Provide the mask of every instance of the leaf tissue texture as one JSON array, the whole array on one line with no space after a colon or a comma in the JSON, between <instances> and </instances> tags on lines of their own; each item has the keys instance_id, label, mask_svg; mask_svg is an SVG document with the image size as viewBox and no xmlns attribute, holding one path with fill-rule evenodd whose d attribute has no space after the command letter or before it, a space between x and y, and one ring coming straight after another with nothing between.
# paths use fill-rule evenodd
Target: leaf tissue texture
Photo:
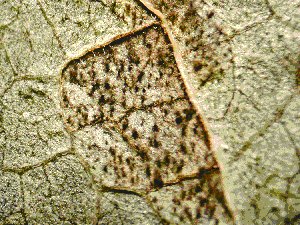
<instances>
[{"instance_id":1,"label":"leaf tissue texture","mask_svg":"<svg viewBox=\"0 0 300 225\"><path fill-rule=\"evenodd\" d=\"M177 224L182 225L209 224L268 225L300 225L300 120L299 77L300 21L300 0L287 1L277 0L227 1L209 0L0 0L0 225L55 224L109 225L128 224L132 225Z\"/></svg>"},{"instance_id":2,"label":"leaf tissue texture","mask_svg":"<svg viewBox=\"0 0 300 225\"><path fill-rule=\"evenodd\" d=\"M168 221L178 222L217 221L221 219L230 221L231 215L228 210L224 199L219 168L211 149L208 135L200 116L190 101L175 60L171 43L160 25L150 25L144 29L116 40L105 46L93 50L67 64L62 73L61 82L61 104L64 110L63 116L66 127L75 137L74 146L81 156L87 161L96 180L109 189L123 189L145 193L153 206Z\"/></svg>"}]
</instances>

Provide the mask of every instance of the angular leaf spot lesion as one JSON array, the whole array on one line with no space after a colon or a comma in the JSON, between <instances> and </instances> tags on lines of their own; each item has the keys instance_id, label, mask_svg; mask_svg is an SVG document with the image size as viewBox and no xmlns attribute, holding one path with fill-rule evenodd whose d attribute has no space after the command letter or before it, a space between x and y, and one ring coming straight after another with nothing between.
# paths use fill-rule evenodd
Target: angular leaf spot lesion
<instances>
[{"instance_id":1,"label":"angular leaf spot lesion","mask_svg":"<svg viewBox=\"0 0 300 225\"><path fill-rule=\"evenodd\" d=\"M173 53L173 47L161 25L151 25L142 30L121 38L101 48L94 49L82 56L69 62L63 70L61 78L61 103L63 110L63 115L66 128L77 136L81 136L79 151L91 165L95 175L103 185L120 188L142 189L147 192L178 184L186 179L195 179L199 184L199 193L203 189L203 196L217 195L213 201L220 197L219 190L201 188L201 184L212 185L208 174L204 175L198 171L219 170L210 146L207 133L201 120L188 96ZM202 212L206 212L213 216L211 205L219 204L222 208L224 202L212 203L208 198L206 203L200 202L195 209L199 211L199 207L208 208ZM190 219L196 219L198 214L190 213L188 209L184 215ZM217 214L221 212L226 214L226 210L218 210ZM191 198L196 197L191 193ZM217 185L221 185L219 179Z\"/></svg>"}]
</instances>

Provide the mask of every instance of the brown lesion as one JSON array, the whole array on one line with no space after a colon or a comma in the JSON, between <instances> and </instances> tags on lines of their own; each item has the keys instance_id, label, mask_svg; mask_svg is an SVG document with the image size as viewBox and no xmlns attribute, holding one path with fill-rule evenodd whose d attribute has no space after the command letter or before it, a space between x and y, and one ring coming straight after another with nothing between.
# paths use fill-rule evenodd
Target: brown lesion
<instances>
[{"instance_id":1,"label":"brown lesion","mask_svg":"<svg viewBox=\"0 0 300 225\"><path fill-rule=\"evenodd\" d=\"M214 216L215 204L219 204L226 208L224 197L221 186L219 168L211 150L211 146L207 131L196 109L189 98L174 56L172 44L169 40L165 30L160 25L152 25L142 30L116 40L101 48L94 49L82 56L69 62L63 70L61 80L61 99L65 124L71 133L84 129L88 126L97 126L110 132L112 137L118 134L131 151L130 156L123 156L123 152L111 143L106 144L111 146L106 150L96 144L88 146L87 149L102 152L106 151L109 156L102 170L107 179L114 179L114 185L106 188L131 191L144 186L144 196L152 191L157 191L192 180L200 180L197 185L187 190L182 199L195 197L195 190L201 190L206 186L208 194L200 205L204 204L205 212L201 207L196 214L188 207L181 209L182 217L192 221L203 214ZM72 95L76 92L85 94L87 102L80 102ZM214 183L211 173L206 171L214 171L213 173L219 180ZM143 119L138 112L143 112L150 119ZM95 165L99 161L95 160Z\"/></svg>"}]
</instances>

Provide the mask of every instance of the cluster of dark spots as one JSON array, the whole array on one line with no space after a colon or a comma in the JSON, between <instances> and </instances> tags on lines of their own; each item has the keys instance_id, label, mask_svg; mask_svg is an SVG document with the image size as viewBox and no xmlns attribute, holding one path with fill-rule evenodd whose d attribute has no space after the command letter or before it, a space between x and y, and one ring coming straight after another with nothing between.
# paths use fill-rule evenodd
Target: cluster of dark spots
<instances>
[{"instance_id":1,"label":"cluster of dark spots","mask_svg":"<svg viewBox=\"0 0 300 225\"><path fill-rule=\"evenodd\" d=\"M207 205L208 201L208 199L204 198L200 198L199 200L199 204L202 208L203 207L206 205Z\"/></svg>"},{"instance_id":2,"label":"cluster of dark spots","mask_svg":"<svg viewBox=\"0 0 300 225\"><path fill-rule=\"evenodd\" d=\"M101 105L106 103L107 102L104 95L101 95L99 99L98 100L98 104Z\"/></svg>"},{"instance_id":3,"label":"cluster of dark spots","mask_svg":"<svg viewBox=\"0 0 300 225\"><path fill-rule=\"evenodd\" d=\"M119 162L121 165L123 160L122 159L122 155L118 155Z\"/></svg>"},{"instance_id":4,"label":"cluster of dark spots","mask_svg":"<svg viewBox=\"0 0 300 225\"><path fill-rule=\"evenodd\" d=\"M151 175L151 171L150 166L148 163L146 166L145 172L147 177L150 177Z\"/></svg>"},{"instance_id":5,"label":"cluster of dark spots","mask_svg":"<svg viewBox=\"0 0 300 225\"><path fill-rule=\"evenodd\" d=\"M219 35L224 35L225 33L222 27L218 25L216 25L216 29ZM220 42L217 42L218 47L220 44ZM233 62L232 61L232 63L233 63Z\"/></svg>"},{"instance_id":6,"label":"cluster of dark spots","mask_svg":"<svg viewBox=\"0 0 300 225\"><path fill-rule=\"evenodd\" d=\"M104 86L106 90L109 90L111 87L108 81L105 81Z\"/></svg>"},{"instance_id":7,"label":"cluster of dark spots","mask_svg":"<svg viewBox=\"0 0 300 225\"><path fill-rule=\"evenodd\" d=\"M173 12L169 13L167 19L173 24L174 24L178 17L178 16L175 11L171 11Z\"/></svg>"},{"instance_id":8,"label":"cluster of dark spots","mask_svg":"<svg viewBox=\"0 0 300 225\"><path fill-rule=\"evenodd\" d=\"M187 148L185 144L183 142L180 146L180 150L182 154L187 154L188 150L187 152Z\"/></svg>"},{"instance_id":9,"label":"cluster of dark spots","mask_svg":"<svg viewBox=\"0 0 300 225\"><path fill-rule=\"evenodd\" d=\"M160 172L157 170L155 170L153 174L153 177L152 184L154 188L162 188L164 186L164 182L163 182Z\"/></svg>"},{"instance_id":10,"label":"cluster of dark spots","mask_svg":"<svg viewBox=\"0 0 300 225\"><path fill-rule=\"evenodd\" d=\"M128 56L128 61L133 64L138 65L140 63L140 59L139 58L136 54L134 49L130 48L129 51L130 54ZM131 69L128 70L131 71L132 67Z\"/></svg>"},{"instance_id":11,"label":"cluster of dark spots","mask_svg":"<svg viewBox=\"0 0 300 225\"><path fill-rule=\"evenodd\" d=\"M70 101L69 97L66 93L64 89L62 95L63 99L64 107L69 107L70 105Z\"/></svg>"},{"instance_id":12,"label":"cluster of dark spots","mask_svg":"<svg viewBox=\"0 0 300 225\"><path fill-rule=\"evenodd\" d=\"M132 132L132 137L133 139L137 139L139 136L138 132L134 129Z\"/></svg>"},{"instance_id":13,"label":"cluster of dark spots","mask_svg":"<svg viewBox=\"0 0 300 225\"><path fill-rule=\"evenodd\" d=\"M155 139L151 139L150 141L150 145L155 148L158 148L161 144Z\"/></svg>"},{"instance_id":14,"label":"cluster of dark spots","mask_svg":"<svg viewBox=\"0 0 300 225\"><path fill-rule=\"evenodd\" d=\"M188 121L190 121L193 117L193 115L197 112L193 109L184 109L183 111L185 115L185 119Z\"/></svg>"},{"instance_id":15,"label":"cluster of dark spots","mask_svg":"<svg viewBox=\"0 0 300 225\"><path fill-rule=\"evenodd\" d=\"M113 156L117 155L116 154L115 149L111 147L109 149L109 153Z\"/></svg>"},{"instance_id":16,"label":"cluster of dark spots","mask_svg":"<svg viewBox=\"0 0 300 225\"><path fill-rule=\"evenodd\" d=\"M124 167L121 168L121 173L122 177L126 177L128 175L126 175Z\"/></svg>"},{"instance_id":17,"label":"cluster of dark spots","mask_svg":"<svg viewBox=\"0 0 300 225\"><path fill-rule=\"evenodd\" d=\"M190 212L190 208L188 207L184 207L184 212L186 216L187 216L189 220L192 220L192 213Z\"/></svg>"},{"instance_id":18,"label":"cluster of dark spots","mask_svg":"<svg viewBox=\"0 0 300 225\"><path fill-rule=\"evenodd\" d=\"M71 125L72 126L73 126L75 122L73 118L70 116L69 116L66 121L67 121L67 123Z\"/></svg>"},{"instance_id":19,"label":"cluster of dark spots","mask_svg":"<svg viewBox=\"0 0 300 225\"><path fill-rule=\"evenodd\" d=\"M131 177L130 181L133 185L135 182L135 178L133 177Z\"/></svg>"},{"instance_id":20,"label":"cluster of dark spots","mask_svg":"<svg viewBox=\"0 0 300 225\"><path fill-rule=\"evenodd\" d=\"M153 203L157 203L158 199L155 197L153 197L152 200Z\"/></svg>"},{"instance_id":21,"label":"cluster of dark spots","mask_svg":"<svg viewBox=\"0 0 300 225\"><path fill-rule=\"evenodd\" d=\"M182 170L184 166L184 161L182 158L178 164L177 163L176 169L176 173L180 173Z\"/></svg>"},{"instance_id":22,"label":"cluster of dark spots","mask_svg":"<svg viewBox=\"0 0 300 225\"><path fill-rule=\"evenodd\" d=\"M130 158L126 158L126 160L125 160L128 166L129 165L131 164L131 159Z\"/></svg>"},{"instance_id":23,"label":"cluster of dark spots","mask_svg":"<svg viewBox=\"0 0 300 225\"><path fill-rule=\"evenodd\" d=\"M137 78L139 83L140 81L141 83L143 76L144 78L144 73L145 72L141 71L138 76Z\"/></svg>"},{"instance_id":24,"label":"cluster of dark spots","mask_svg":"<svg viewBox=\"0 0 300 225\"><path fill-rule=\"evenodd\" d=\"M193 132L196 136L198 133L198 124L195 123L194 125Z\"/></svg>"},{"instance_id":25,"label":"cluster of dark spots","mask_svg":"<svg viewBox=\"0 0 300 225\"><path fill-rule=\"evenodd\" d=\"M105 69L104 70L107 74L109 72L110 68L110 67L109 63L105 63L104 67Z\"/></svg>"},{"instance_id":26,"label":"cluster of dark spots","mask_svg":"<svg viewBox=\"0 0 300 225\"><path fill-rule=\"evenodd\" d=\"M170 164L170 155L168 154L166 154L163 160L164 164L167 166L171 165Z\"/></svg>"},{"instance_id":27,"label":"cluster of dark spots","mask_svg":"<svg viewBox=\"0 0 300 225\"><path fill-rule=\"evenodd\" d=\"M106 174L108 171L108 166L106 165L103 167L103 170Z\"/></svg>"},{"instance_id":28,"label":"cluster of dark spots","mask_svg":"<svg viewBox=\"0 0 300 225\"><path fill-rule=\"evenodd\" d=\"M196 218L199 219L201 218L201 209L202 208L198 207L196 209Z\"/></svg>"},{"instance_id":29,"label":"cluster of dark spots","mask_svg":"<svg viewBox=\"0 0 300 225\"><path fill-rule=\"evenodd\" d=\"M159 66L164 66L166 64L165 61L164 57L162 55L160 58L159 56L158 63Z\"/></svg>"},{"instance_id":30,"label":"cluster of dark spots","mask_svg":"<svg viewBox=\"0 0 300 225\"><path fill-rule=\"evenodd\" d=\"M176 197L175 196L172 200L172 201L174 204L179 206L180 204L181 206L181 201Z\"/></svg>"},{"instance_id":31,"label":"cluster of dark spots","mask_svg":"<svg viewBox=\"0 0 300 225\"><path fill-rule=\"evenodd\" d=\"M207 18L210 19L214 16L214 12L212 11L211 11L207 14Z\"/></svg>"},{"instance_id":32,"label":"cluster of dark spots","mask_svg":"<svg viewBox=\"0 0 300 225\"><path fill-rule=\"evenodd\" d=\"M96 76L96 73L92 67L88 72L88 76L89 75L91 80L94 80Z\"/></svg>"},{"instance_id":33,"label":"cluster of dark spots","mask_svg":"<svg viewBox=\"0 0 300 225\"><path fill-rule=\"evenodd\" d=\"M183 122L183 120L181 116L179 115L178 114L175 120L176 124L179 125Z\"/></svg>"},{"instance_id":34,"label":"cluster of dark spots","mask_svg":"<svg viewBox=\"0 0 300 225\"><path fill-rule=\"evenodd\" d=\"M185 125L184 124L181 130L181 133L183 137L187 135L186 134L187 126Z\"/></svg>"},{"instance_id":35,"label":"cluster of dark spots","mask_svg":"<svg viewBox=\"0 0 300 225\"><path fill-rule=\"evenodd\" d=\"M160 160L156 160L155 163L158 168L161 168L162 166L162 164Z\"/></svg>"},{"instance_id":36,"label":"cluster of dark spots","mask_svg":"<svg viewBox=\"0 0 300 225\"><path fill-rule=\"evenodd\" d=\"M77 79L78 73L77 69L77 65L74 65L74 67L69 69L69 75L70 83L79 84L79 80Z\"/></svg>"},{"instance_id":37,"label":"cluster of dark spots","mask_svg":"<svg viewBox=\"0 0 300 225\"><path fill-rule=\"evenodd\" d=\"M91 96L94 95L95 92L100 89L100 84L98 83L96 83L92 85L92 87L91 91L89 95Z\"/></svg>"},{"instance_id":38,"label":"cluster of dark spots","mask_svg":"<svg viewBox=\"0 0 300 225\"><path fill-rule=\"evenodd\" d=\"M182 200L185 199L186 195L186 191L184 190L182 190L180 194L180 197Z\"/></svg>"},{"instance_id":39,"label":"cluster of dark spots","mask_svg":"<svg viewBox=\"0 0 300 225\"><path fill-rule=\"evenodd\" d=\"M201 188L200 185L197 184L194 188L195 193L197 193L201 192Z\"/></svg>"},{"instance_id":40,"label":"cluster of dark spots","mask_svg":"<svg viewBox=\"0 0 300 225\"><path fill-rule=\"evenodd\" d=\"M123 131L127 129L128 127L128 123L125 119L125 122L123 122L122 127Z\"/></svg>"},{"instance_id":41,"label":"cluster of dark spots","mask_svg":"<svg viewBox=\"0 0 300 225\"><path fill-rule=\"evenodd\" d=\"M96 149L97 147L97 145L95 144L91 144L93 145L88 145L88 150Z\"/></svg>"},{"instance_id":42,"label":"cluster of dark spots","mask_svg":"<svg viewBox=\"0 0 300 225\"><path fill-rule=\"evenodd\" d=\"M149 157L147 151L143 149L142 149L137 152L138 156L140 156L143 161L148 160L149 160Z\"/></svg>"},{"instance_id":43,"label":"cluster of dark spots","mask_svg":"<svg viewBox=\"0 0 300 225\"><path fill-rule=\"evenodd\" d=\"M193 63L193 67L195 72L196 72L200 71L203 67L203 65L202 61L198 60L194 60Z\"/></svg>"},{"instance_id":44,"label":"cluster of dark spots","mask_svg":"<svg viewBox=\"0 0 300 225\"><path fill-rule=\"evenodd\" d=\"M159 128L158 128L157 124L155 124L152 129L153 132L159 132Z\"/></svg>"}]
</instances>

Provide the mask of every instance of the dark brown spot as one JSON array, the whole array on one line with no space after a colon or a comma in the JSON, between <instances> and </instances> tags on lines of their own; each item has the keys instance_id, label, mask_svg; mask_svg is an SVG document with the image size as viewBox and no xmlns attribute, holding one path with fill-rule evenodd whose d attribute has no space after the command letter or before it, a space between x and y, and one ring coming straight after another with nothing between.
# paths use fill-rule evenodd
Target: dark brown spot
<instances>
[{"instance_id":1,"label":"dark brown spot","mask_svg":"<svg viewBox=\"0 0 300 225\"><path fill-rule=\"evenodd\" d=\"M207 18L210 19L214 16L214 12L212 11L207 14Z\"/></svg>"},{"instance_id":2,"label":"dark brown spot","mask_svg":"<svg viewBox=\"0 0 300 225\"><path fill-rule=\"evenodd\" d=\"M138 82L141 82L144 75L144 72L140 72L138 76Z\"/></svg>"},{"instance_id":3,"label":"dark brown spot","mask_svg":"<svg viewBox=\"0 0 300 225\"><path fill-rule=\"evenodd\" d=\"M126 122L125 121L122 125L122 129L125 130L128 128L128 123Z\"/></svg>"},{"instance_id":4,"label":"dark brown spot","mask_svg":"<svg viewBox=\"0 0 300 225\"><path fill-rule=\"evenodd\" d=\"M132 137L135 139L137 139L139 136L137 131L135 130L133 130L132 133Z\"/></svg>"},{"instance_id":5,"label":"dark brown spot","mask_svg":"<svg viewBox=\"0 0 300 225\"><path fill-rule=\"evenodd\" d=\"M197 112L195 110L191 109L185 109L184 112L186 115L186 120L188 120L188 121L192 119L193 115Z\"/></svg>"},{"instance_id":6,"label":"dark brown spot","mask_svg":"<svg viewBox=\"0 0 300 225\"><path fill-rule=\"evenodd\" d=\"M152 129L154 133L155 132L158 132L159 130L158 126L155 124Z\"/></svg>"},{"instance_id":7,"label":"dark brown spot","mask_svg":"<svg viewBox=\"0 0 300 225\"><path fill-rule=\"evenodd\" d=\"M105 104L106 102L104 94L103 96L102 94L98 101L99 104L102 105L100 104Z\"/></svg>"},{"instance_id":8,"label":"dark brown spot","mask_svg":"<svg viewBox=\"0 0 300 225\"><path fill-rule=\"evenodd\" d=\"M105 82L104 86L106 90L109 90L111 88L109 83L107 82Z\"/></svg>"},{"instance_id":9,"label":"dark brown spot","mask_svg":"<svg viewBox=\"0 0 300 225\"><path fill-rule=\"evenodd\" d=\"M116 152L115 154L115 148L114 150L111 146L109 149L110 154L113 156L115 156Z\"/></svg>"},{"instance_id":10,"label":"dark brown spot","mask_svg":"<svg viewBox=\"0 0 300 225\"><path fill-rule=\"evenodd\" d=\"M156 160L155 163L159 169L160 168L161 168L162 165L160 160Z\"/></svg>"},{"instance_id":11,"label":"dark brown spot","mask_svg":"<svg viewBox=\"0 0 300 225\"><path fill-rule=\"evenodd\" d=\"M159 143L155 138L153 141L153 145L156 149L157 148L159 147Z\"/></svg>"},{"instance_id":12,"label":"dark brown spot","mask_svg":"<svg viewBox=\"0 0 300 225\"><path fill-rule=\"evenodd\" d=\"M187 149L185 145L183 144L181 144L180 147L180 151L184 154L188 153L187 152Z\"/></svg>"},{"instance_id":13,"label":"dark brown spot","mask_svg":"<svg viewBox=\"0 0 300 225\"><path fill-rule=\"evenodd\" d=\"M199 185L196 185L194 189L196 193L202 192L201 191L201 189Z\"/></svg>"},{"instance_id":14,"label":"dark brown spot","mask_svg":"<svg viewBox=\"0 0 300 225\"><path fill-rule=\"evenodd\" d=\"M147 165L146 168L145 172L148 178L149 176L150 178L151 173L150 169L150 165Z\"/></svg>"},{"instance_id":15,"label":"dark brown spot","mask_svg":"<svg viewBox=\"0 0 300 225\"><path fill-rule=\"evenodd\" d=\"M92 94L96 93L94 92L100 89L100 85L97 83L93 85L92 86L91 94Z\"/></svg>"},{"instance_id":16,"label":"dark brown spot","mask_svg":"<svg viewBox=\"0 0 300 225\"><path fill-rule=\"evenodd\" d=\"M106 164L103 168L103 170L106 174L108 171L107 165Z\"/></svg>"},{"instance_id":17,"label":"dark brown spot","mask_svg":"<svg viewBox=\"0 0 300 225\"><path fill-rule=\"evenodd\" d=\"M170 157L167 153L167 155L165 155L164 160L165 165L168 166L169 166L170 162Z\"/></svg>"},{"instance_id":18,"label":"dark brown spot","mask_svg":"<svg viewBox=\"0 0 300 225\"><path fill-rule=\"evenodd\" d=\"M182 123L182 119L179 115L175 120L176 124L178 125Z\"/></svg>"},{"instance_id":19,"label":"dark brown spot","mask_svg":"<svg viewBox=\"0 0 300 225\"><path fill-rule=\"evenodd\" d=\"M187 207L185 207L184 210L184 212L189 219L191 220L192 219L192 215L189 208Z\"/></svg>"},{"instance_id":20,"label":"dark brown spot","mask_svg":"<svg viewBox=\"0 0 300 225\"><path fill-rule=\"evenodd\" d=\"M201 62L199 61L194 61L193 64L194 71L197 72L201 70L202 68L203 67Z\"/></svg>"},{"instance_id":21,"label":"dark brown spot","mask_svg":"<svg viewBox=\"0 0 300 225\"><path fill-rule=\"evenodd\" d=\"M164 183L161 176L160 172L157 170L155 170L153 180L153 187L156 188L162 188L164 184Z\"/></svg>"}]
</instances>

